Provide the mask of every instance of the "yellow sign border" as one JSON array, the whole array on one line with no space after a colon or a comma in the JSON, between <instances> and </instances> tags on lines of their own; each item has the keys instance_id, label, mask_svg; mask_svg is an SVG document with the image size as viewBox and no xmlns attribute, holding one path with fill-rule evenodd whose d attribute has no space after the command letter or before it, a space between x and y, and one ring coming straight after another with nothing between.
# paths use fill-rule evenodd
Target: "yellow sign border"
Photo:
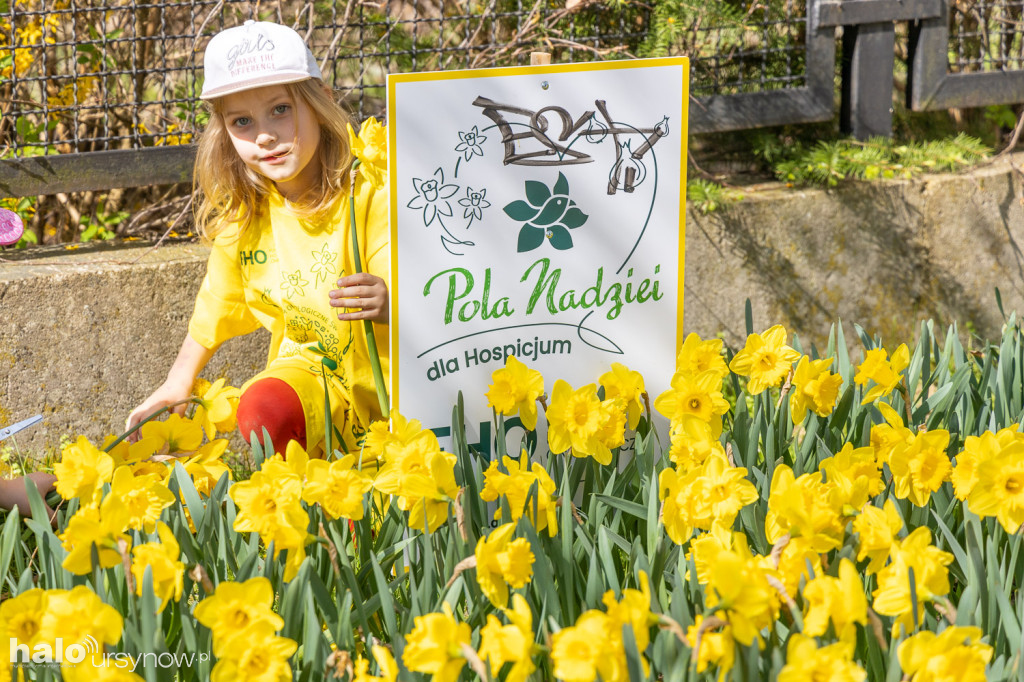
<instances>
[{"instance_id":1,"label":"yellow sign border","mask_svg":"<svg viewBox=\"0 0 1024 682\"><path fill-rule=\"evenodd\" d=\"M398 310L399 302L397 285L398 257L396 216L399 209L397 202L397 158L394 153L397 143L393 113L396 109L396 85L405 83L479 78L570 73L670 66L682 66L683 96L681 111L687 134L680 136L680 157L682 164L680 175L680 197L678 267L677 317L675 346L677 354L683 342L685 271L686 201L689 86L689 57L666 57L660 58L602 61L568 64L492 68L396 74L387 74L387 114L390 209L389 233L391 261L389 291L392 312ZM397 378L399 363L399 327L397 315L391 314L390 319L390 391L392 411L400 411L400 399Z\"/></svg>"}]
</instances>

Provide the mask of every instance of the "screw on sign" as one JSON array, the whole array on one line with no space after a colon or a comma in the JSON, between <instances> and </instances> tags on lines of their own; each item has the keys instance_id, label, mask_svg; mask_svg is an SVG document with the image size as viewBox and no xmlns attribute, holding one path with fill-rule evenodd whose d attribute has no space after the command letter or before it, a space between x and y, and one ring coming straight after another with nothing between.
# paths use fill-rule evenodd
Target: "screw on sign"
<instances>
[{"instance_id":1,"label":"screw on sign","mask_svg":"<svg viewBox=\"0 0 1024 682\"><path fill-rule=\"evenodd\" d=\"M17 242L23 234L24 229L22 220L18 214L6 209L0 209L0 245L5 246L11 245Z\"/></svg>"}]
</instances>

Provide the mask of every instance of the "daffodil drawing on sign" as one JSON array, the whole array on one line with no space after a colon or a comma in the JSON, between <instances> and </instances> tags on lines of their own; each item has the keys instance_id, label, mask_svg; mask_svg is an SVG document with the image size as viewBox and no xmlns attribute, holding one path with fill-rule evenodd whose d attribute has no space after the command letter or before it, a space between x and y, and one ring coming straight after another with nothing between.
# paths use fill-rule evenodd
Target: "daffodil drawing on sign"
<instances>
[{"instance_id":1,"label":"daffodil drawing on sign","mask_svg":"<svg viewBox=\"0 0 1024 682\"><path fill-rule=\"evenodd\" d=\"M516 200L506 205L503 210L512 219L523 223L519 233L517 251L521 253L533 250L539 247L547 237L555 249L566 250L573 247L573 241L569 230L576 229L584 224L589 216L581 211L569 197L569 186L564 174L560 172L557 180L552 188L548 188L544 183L530 180L525 182L526 201Z\"/></svg>"},{"instance_id":2,"label":"daffodil drawing on sign","mask_svg":"<svg viewBox=\"0 0 1024 682\"><path fill-rule=\"evenodd\" d=\"M483 156L483 151L480 145L488 139L479 133L478 126L473 126L471 130L466 132L459 132L460 143L455 147L455 151L460 152L464 155L464 160L469 161L474 155Z\"/></svg>"},{"instance_id":3,"label":"daffodil drawing on sign","mask_svg":"<svg viewBox=\"0 0 1024 682\"><path fill-rule=\"evenodd\" d=\"M443 168L438 167L431 178L425 179L416 178L412 179L416 195L406 204L409 209L422 210L423 222L424 226L428 227L436 222L441 228L443 232L441 236L442 246L450 253L454 255L464 255L452 249L462 246L474 246L473 242L460 239L453 234L444 223L444 217L453 217L453 208L449 200L459 189L458 184L445 184Z\"/></svg>"},{"instance_id":4,"label":"daffodil drawing on sign","mask_svg":"<svg viewBox=\"0 0 1024 682\"><path fill-rule=\"evenodd\" d=\"M458 185L452 184L445 184L443 168L438 167L432 177L427 179L413 178L413 186L417 193L407 204L408 208L419 210L422 209L424 226L430 226L439 215L450 217L453 215L452 206L448 199L458 191Z\"/></svg>"},{"instance_id":5,"label":"daffodil drawing on sign","mask_svg":"<svg viewBox=\"0 0 1024 682\"><path fill-rule=\"evenodd\" d=\"M465 208L463 218L468 218L469 222L466 227L468 228L472 223L474 219L478 220L482 220L483 216L483 209L490 207L490 202L485 199L487 189L475 190L471 187L467 187L466 196L458 200L459 205Z\"/></svg>"}]
</instances>

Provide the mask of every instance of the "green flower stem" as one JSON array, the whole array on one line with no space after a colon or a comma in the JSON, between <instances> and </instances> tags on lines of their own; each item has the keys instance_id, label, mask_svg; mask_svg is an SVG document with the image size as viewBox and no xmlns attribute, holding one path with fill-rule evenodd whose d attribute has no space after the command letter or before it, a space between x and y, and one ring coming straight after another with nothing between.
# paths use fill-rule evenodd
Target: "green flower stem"
<instances>
[{"instance_id":1,"label":"green flower stem","mask_svg":"<svg viewBox=\"0 0 1024 682\"><path fill-rule=\"evenodd\" d=\"M375 340L375 335L372 322L368 320L363 320L371 366L381 411L382 417L388 419L390 415L389 401L383 375L380 359ZM359 159L355 159L352 164L349 201L351 237L355 267L357 273L363 272L359 249L355 213L355 201L354 192L355 178L358 171Z\"/></svg>"},{"instance_id":2,"label":"green flower stem","mask_svg":"<svg viewBox=\"0 0 1024 682\"><path fill-rule=\"evenodd\" d=\"M143 425L179 406L194 402L200 405L201 399L194 397L189 398L179 401L170 404L153 413L141 421L134 427L124 433L104 448L104 452L108 452L134 433L140 429Z\"/></svg>"}]
</instances>

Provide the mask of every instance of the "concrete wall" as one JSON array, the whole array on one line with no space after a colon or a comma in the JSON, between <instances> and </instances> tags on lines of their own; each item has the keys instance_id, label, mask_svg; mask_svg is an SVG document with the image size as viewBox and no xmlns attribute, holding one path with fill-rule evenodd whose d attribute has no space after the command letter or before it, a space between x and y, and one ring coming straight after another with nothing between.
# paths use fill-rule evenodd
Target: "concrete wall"
<instances>
[{"instance_id":1,"label":"concrete wall","mask_svg":"<svg viewBox=\"0 0 1024 682\"><path fill-rule=\"evenodd\" d=\"M993 291L999 287L1007 311L1024 309L1024 176L1015 168L1024 165L1024 153L964 175L857 184L830 191L775 188L749 193L743 200L711 215L688 214L686 230L685 328L709 337L721 332L729 345L743 344L745 299L751 299L756 329L779 323L822 348L831 323L841 317L853 342L853 321L887 342L913 340L920 320L932 318L944 325L955 321L985 337L997 336L1002 322ZM154 250L144 247L102 245L30 252L0 251L0 427L41 412L46 420L16 439L22 452L40 453L56 445L62 435L98 437L121 431L128 412L162 381L186 331L194 296L204 271L206 250L196 244L169 244ZM226 344L203 375L212 380L224 375L236 386L263 367L268 336L262 332Z\"/></svg>"}]
</instances>

